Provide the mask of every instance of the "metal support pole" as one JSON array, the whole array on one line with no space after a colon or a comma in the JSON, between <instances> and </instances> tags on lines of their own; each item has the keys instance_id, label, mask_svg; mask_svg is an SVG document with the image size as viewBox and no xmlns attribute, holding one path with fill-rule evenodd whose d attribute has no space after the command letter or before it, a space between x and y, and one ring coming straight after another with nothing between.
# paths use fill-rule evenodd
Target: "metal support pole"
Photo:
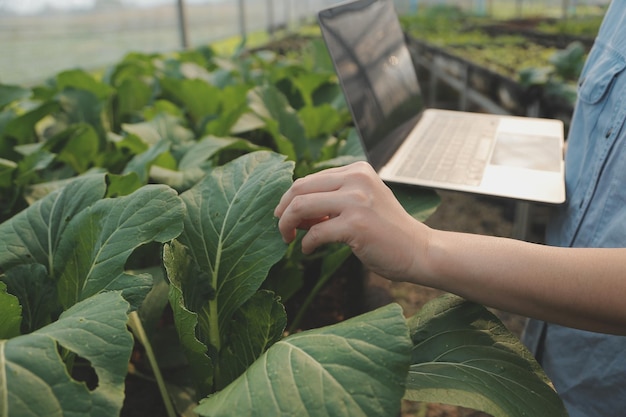
<instances>
[{"instance_id":1,"label":"metal support pole","mask_svg":"<svg viewBox=\"0 0 626 417\"><path fill-rule=\"evenodd\" d=\"M461 83L462 87L459 96L459 110L466 111L468 107L468 100L469 86L470 68L468 64L465 64L463 70L461 79Z\"/></svg>"},{"instance_id":2,"label":"metal support pole","mask_svg":"<svg viewBox=\"0 0 626 417\"><path fill-rule=\"evenodd\" d=\"M273 0L267 0L267 30L271 37L274 34L276 27L274 20L274 4Z\"/></svg>"},{"instance_id":3,"label":"metal support pole","mask_svg":"<svg viewBox=\"0 0 626 417\"><path fill-rule=\"evenodd\" d=\"M245 1L243 0L238 0L239 10L239 23L240 33L242 37L242 38L246 38L247 30L246 26L245 7Z\"/></svg>"},{"instance_id":4,"label":"metal support pole","mask_svg":"<svg viewBox=\"0 0 626 417\"><path fill-rule=\"evenodd\" d=\"M284 8L285 14L285 28L289 31L291 19L291 0L285 0L285 4Z\"/></svg>"},{"instance_id":5,"label":"metal support pole","mask_svg":"<svg viewBox=\"0 0 626 417\"><path fill-rule=\"evenodd\" d=\"M184 0L177 0L178 17L179 25L179 30L182 49L186 49L190 47L189 43L188 30L185 11L185 7Z\"/></svg>"}]
</instances>

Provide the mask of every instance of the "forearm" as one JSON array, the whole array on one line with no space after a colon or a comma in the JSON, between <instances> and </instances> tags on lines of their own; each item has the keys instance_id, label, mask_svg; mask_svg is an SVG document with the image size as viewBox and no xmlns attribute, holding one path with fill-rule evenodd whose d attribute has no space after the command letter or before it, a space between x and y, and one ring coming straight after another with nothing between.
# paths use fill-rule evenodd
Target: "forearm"
<instances>
[{"instance_id":1,"label":"forearm","mask_svg":"<svg viewBox=\"0 0 626 417\"><path fill-rule=\"evenodd\" d=\"M626 334L626 304L623 300L626 293L626 249L579 249L550 247L515 240L432 230L426 257L426 272L417 282L447 291L488 306L572 327L604 332Z\"/></svg>"}]
</instances>

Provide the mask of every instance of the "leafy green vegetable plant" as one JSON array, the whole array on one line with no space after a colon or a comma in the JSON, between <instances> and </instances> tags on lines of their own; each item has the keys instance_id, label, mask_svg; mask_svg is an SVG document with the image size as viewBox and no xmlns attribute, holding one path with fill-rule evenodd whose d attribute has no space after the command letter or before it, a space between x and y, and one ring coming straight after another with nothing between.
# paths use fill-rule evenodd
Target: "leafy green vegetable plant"
<instances>
[{"instance_id":1,"label":"leafy green vegetable plant","mask_svg":"<svg viewBox=\"0 0 626 417\"><path fill-rule=\"evenodd\" d=\"M283 304L302 285L305 269L316 263L321 286L351 255L345 247L332 246L308 259L299 253L297 242L287 247L281 239L271 212L294 178L327 167L349 163L363 157L333 72L319 38L297 54L282 56L270 51L243 52L227 60L206 47L172 56L131 54L98 77L81 70L64 71L37 87L0 86L0 387L0 417L30 415L119 416L124 400L124 383L135 344L127 323L144 343L163 364L158 349L167 346L174 357L185 356L176 366L186 383L162 382L162 391L174 396L177 386L191 391L193 406L178 407L183 415L312 416L395 415L403 397L465 405L492 412L494 416L565 415L560 401L529 354L486 309L455 298L442 298L408 322L397 304L328 327L284 334L290 320ZM424 220L439 203L434 193L398 188L394 192L412 214ZM176 333L158 326L170 316ZM506 396L515 387L515 400Z\"/></svg>"},{"instance_id":2,"label":"leafy green vegetable plant","mask_svg":"<svg viewBox=\"0 0 626 417\"><path fill-rule=\"evenodd\" d=\"M45 415L51 413L62 415L117 415L124 399L124 380L133 344L132 338L126 327L127 313L131 308L137 308L152 286L151 275L125 270L125 264L135 248L153 241L166 242L180 234L182 229L183 205L173 189L165 186L145 186L126 196L106 199L106 175L95 174L81 177L61 189L51 193L0 226L0 264L4 310L0 344L0 416ZM91 390L71 378L77 358L88 361L96 375L97 387ZM38 401L31 401L34 392Z\"/></svg>"}]
</instances>

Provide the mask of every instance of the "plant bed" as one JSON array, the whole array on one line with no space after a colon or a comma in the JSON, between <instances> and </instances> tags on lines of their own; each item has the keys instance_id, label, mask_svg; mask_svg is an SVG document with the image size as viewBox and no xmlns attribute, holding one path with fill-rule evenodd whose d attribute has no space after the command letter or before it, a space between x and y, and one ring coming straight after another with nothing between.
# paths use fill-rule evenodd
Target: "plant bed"
<instances>
[{"instance_id":1,"label":"plant bed","mask_svg":"<svg viewBox=\"0 0 626 417\"><path fill-rule=\"evenodd\" d=\"M438 67L438 71L444 71L456 79L456 83L467 83L468 87L487 97L504 110L514 114L525 115L529 104L540 103L542 116L559 118L568 123L573 108L577 78L590 46L592 37L589 33L596 32L601 18L581 20L568 20L565 24L547 19L528 19L496 22L465 15L457 9L443 6L425 10L418 15L400 16L414 53L424 57L425 67L435 59L448 62Z\"/></svg>"},{"instance_id":2,"label":"plant bed","mask_svg":"<svg viewBox=\"0 0 626 417\"><path fill-rule=\"evenodd\" d=\"M493 37L505 35L518 35L522 36L532 43L552 48L563 49L574 42L580 42L589 50L593 44L599 25L599 20L594 18L588 31L592 34L566 33L567 26L559 24L561 21L551 18L535 18L533 19L514 19L500 22L478 25L476 28L482 31ZM576 25L576 21L567 22L572 26ZM555 30L549 30L550 27L555 27Z\"/></svg>"},{"instance_id":3,"label":"plant bed","mask_svg":"<svg viewBox=\"0 0 626 417\"><path fill-rule=\"evenodd\" d=\"M479 65L473 61L454 54L448 48L436 46L414 38L408 37L409 47L413 55L420 58L414 60L420 79L421 86L427 90L428 80L432 75L431 63L435 63L437 70L442 71L455 79L458 83L466 83L467 88L476 91L510 113L516 115L526 115L527 108L534 102L539 99L540 93L537 88L526 88L514 80L500 73Z\"/></svg>"}]
</instances>

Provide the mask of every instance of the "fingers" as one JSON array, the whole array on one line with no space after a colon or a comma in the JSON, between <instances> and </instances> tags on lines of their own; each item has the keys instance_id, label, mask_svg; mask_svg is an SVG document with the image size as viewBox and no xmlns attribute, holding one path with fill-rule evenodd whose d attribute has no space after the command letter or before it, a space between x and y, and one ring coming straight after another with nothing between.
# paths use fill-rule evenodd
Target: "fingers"
<instances>
[{"instance_id":1,"label":"fingers","mask_svg":"<svg viewBox=\"0 0 626 417\"><path fill-rule=\"evenodd\" d=\"M350 209L350 205L358 205L356 196L362 197L363 192L372 186L371 178L379 180L377 175L369 164L363 162L341 167L328 169L312 175L296 180L292 186L282 197L274 212L279 219L278 227L283 238L288 244L296 238L296 229L309 229L306 241L327 243L333 241L337 241L338 237L332 228L335 223L329 221L340 215L343 210ZM318 247L319 243L310 246Z\"/></svg>"},{"instance_id":2,"label":"fingers","mask_svg":"<svg viewBox=\"0 0 626 417\"><path fill-rule=\"evenodd\" d=\"M274 212L275 216L281 217L284 211L294 198L299 195L304 195L313 193L334 191L340 188L343 183L343 174L350 168L346 167L339 167L325 170L296 180L291 187L282 197Z\"/></svg>"},{"instance_id":3,"label":"fingers","mask_svg":"<svg viewBox=\"0 0 626 417\"><path fill-rule=\"evenodd\" d=\"M287 244L295 239L296 233L296 229L308 229L331 218L336 217L341 210L341 205L340 198L335 192L315 192L317 193L301 194L295 195L289 202L286 208L284 208L279 216L278 228Z\"/></svg>"},{"instance_id":4,"label":"fingers","mask_svg":"<svg viewBox=\"0 0 626 417\"><path fill-rule=\"evenodd\" d=\"M347 237L342 230L346 228L342 223L342 219L338 217L314 224L304 236L301 243L302 251L305 254L311 254L319 247L327 243L333 243L340 242L347 243Z\"/></svg>"}]
</instances>

